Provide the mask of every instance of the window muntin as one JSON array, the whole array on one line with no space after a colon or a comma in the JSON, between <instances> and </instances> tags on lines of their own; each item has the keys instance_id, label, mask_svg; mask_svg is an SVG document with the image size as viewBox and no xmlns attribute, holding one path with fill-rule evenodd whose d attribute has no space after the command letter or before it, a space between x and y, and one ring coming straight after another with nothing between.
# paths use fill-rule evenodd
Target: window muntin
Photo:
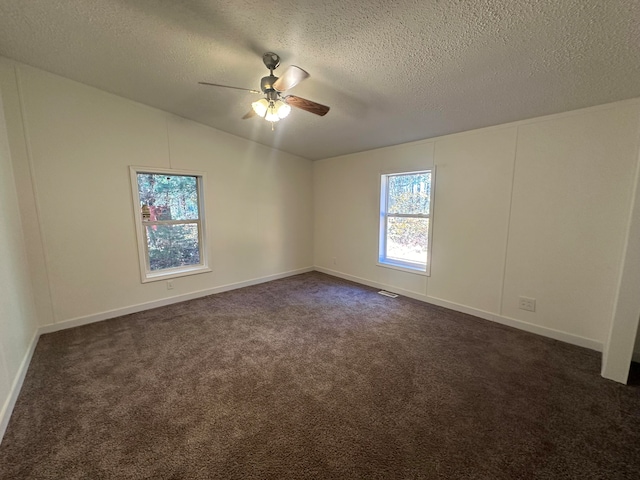
<instances>
[{"instance_id":1,"label":"window muntin","mask_svg":"<svg viewBox=\"0 0 640 480\"><path fill-rule=\"evenodd\" d=\"M203 174L199 173L169 170L131 168L132 182L140 258L141 278L145 282L210 271L206 264L204 244L203 197Z\"/></svg>"},{"instance_id":2,"label":"window muntin","mask_svg":"<svg viewBox=\"0 0 640 480\"><path fill-rule=\"evenodd\" d=\"M430 259L430 245L432 190L432 170L386 174L381 176L379 261L380 265L403 269L414 272L428 274Z\"/></svg>"}]
</instances>

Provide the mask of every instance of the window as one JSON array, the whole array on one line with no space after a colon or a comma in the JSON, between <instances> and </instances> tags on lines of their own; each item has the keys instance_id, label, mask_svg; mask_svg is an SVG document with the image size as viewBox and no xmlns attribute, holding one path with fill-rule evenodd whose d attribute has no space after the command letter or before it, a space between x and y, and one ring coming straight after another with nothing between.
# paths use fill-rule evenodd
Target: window
<instances>
[{"instance_id":1,"label":"window","mask_svg":"<svg viewBox=\"0 0 640 480\"><path fill-rule=\"evenodd\" d=\"M379 265L402 269L415 273L429 274L430 258L430 242L433 173L430 169L423 171L388 174L381 175L380 216L379 260Z\"/></svg>"},{"instance_id":2,"label":"window","mask_svg":"<svg viewBox=\"0 0 640 480\"><path fill-rule=\"evenodd\" d=\"M203 178L205 174L172 170L146 169L139 167L130 167L142 283L209 271L206 260L205 237L203 202Z\"/></svg>"}]
</instances>

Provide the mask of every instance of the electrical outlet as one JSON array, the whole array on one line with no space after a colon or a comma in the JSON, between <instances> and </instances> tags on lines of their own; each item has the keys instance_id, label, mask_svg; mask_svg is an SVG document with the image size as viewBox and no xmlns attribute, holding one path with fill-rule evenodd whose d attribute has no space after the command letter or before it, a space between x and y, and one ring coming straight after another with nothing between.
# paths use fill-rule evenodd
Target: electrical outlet
<instances>
[{"instance_id":1,"label":"electrical outlet","mask_svg":"<svg viewBox=\"0 0 640 480\"><path fill-rule=\"evenodd\" d=\"M172 290L174 288L173 281L171 280L167 280L166 285L167 290Z\"/></svg>"},{"instance_id":2,"label":"electrical outlet","mask_svg":"<svg viewBox=\"0 0 640 480\"><path fill-rule=\"evenodd\" d=\"M332 260L333 265L337 265L337 261L336 257L333 257Z\"/></svg>"},{"instance_id":3,"label":"electrical outlet","mask_svg":"<svg viewBox=\"0 0 640 480\"><path fill-rule=\"evenodd\" d=\"M526 311L535 312L536 300L537 299L525 297L520 296L519 299L519 309L526 310Z\"/></svg>"}]
</instances>

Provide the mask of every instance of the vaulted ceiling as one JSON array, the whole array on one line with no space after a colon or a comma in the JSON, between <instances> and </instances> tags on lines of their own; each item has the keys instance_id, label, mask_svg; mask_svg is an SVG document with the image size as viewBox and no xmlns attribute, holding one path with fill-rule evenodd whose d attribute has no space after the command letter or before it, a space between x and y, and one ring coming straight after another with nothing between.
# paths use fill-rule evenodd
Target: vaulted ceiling
<instances>
[{"instance_id":1,"label":"vaulted ceiling","mask_svg":"<svg viewBox=\"0 0 640 480\"><path fill-rule=\"evenodd\" d=\"M636 0L322 0L134 0L0 0L0 54L63 76L309 159L318 159L640 96L640 3ZM267 50L279 54L283 65L275 71L276 76L292 63L307 70L312 76L289 92L332 107L324 118L296 109L272 131L270 123L260 118L240 119L259 96L247 92L197 85L201 81L258 89L260 78L268 73L261 60Z\"/></svg>"}]
</instances>

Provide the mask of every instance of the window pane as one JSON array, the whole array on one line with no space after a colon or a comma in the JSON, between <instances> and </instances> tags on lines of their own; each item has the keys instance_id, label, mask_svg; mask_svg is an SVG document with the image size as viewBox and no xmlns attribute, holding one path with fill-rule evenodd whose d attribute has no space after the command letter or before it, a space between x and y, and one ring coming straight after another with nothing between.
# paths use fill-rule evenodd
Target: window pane
<instances>
[{"instance_id":1,"label":"window pane","mask_svg":"<svg viewBox=\"0 0 640 480\"><path fill-rule=\"evenodd\" d=\"M431 172L424 172L424 173L401 175L394 175L388 176L388 213L417 214L429 214L429 208L431 181Z\"/></svg>"},{"instance_id":2,"label":"window pane","mask_svg":"<svg viewBox=\"0 0 640 480\"><path fill-rule=\"evenodd\" d=\"M199 218L198 205L197 177L193 176L144 173L137 173L139 195L142 206L143 221L172 220L193 220Z\"/></svg>"},{"instance_id":3,"label":"window pane","mask_svg":"<svg viewBox=\"0 0 640 480\"><path fill-rule=\"evenodd\" d=\"M199 249L198 244L198 224L185 224L183 225L146 225L146 230L150 269L152 271L191 265L196 265L200 263Z\"/></svg>"},{"instance_id":4,"label":"window pane","mask_svg":"<svg viewBox=\"0 0 640 480\"><path fill-rule=\"evenodd\" d=\"M427 257L429 218L399 218L389 217L387 225L386 252L387 259L414 262L426 265Z\"/></svg>"}]
</instances>

